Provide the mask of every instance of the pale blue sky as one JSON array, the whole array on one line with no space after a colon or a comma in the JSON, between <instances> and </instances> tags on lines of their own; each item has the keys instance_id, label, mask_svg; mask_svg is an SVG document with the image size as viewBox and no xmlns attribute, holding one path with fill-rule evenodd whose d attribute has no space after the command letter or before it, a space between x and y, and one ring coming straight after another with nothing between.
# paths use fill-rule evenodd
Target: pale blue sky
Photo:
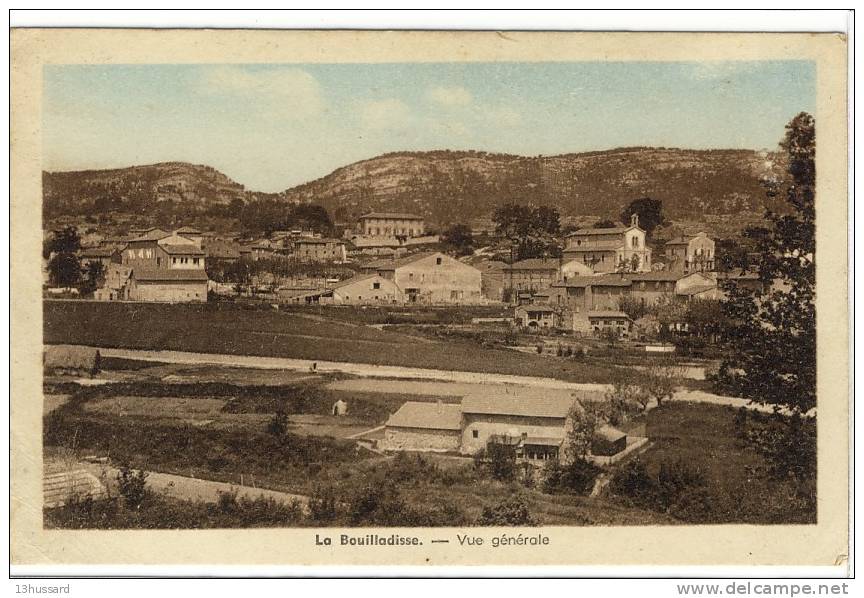
<instances>
[{"instance_id":1,"label":"pale blue sky","mask_svg":"<svg viewBox=\"0 0 864 598\"><path fill-rule=\"evenodd\" d=\"M639 145L691 148L775 148L789 119L802 110L815 115L815 64L801 61L764 62L580 63L314 64L282 65L58 65L45 67L44 168L50 170L108 168L168 161L185 161L213 166L253 191L276 191L323 176L338 167L387 152L404 150L471 149L527 155L549 155Z\"/></svg>"}]
</instances>

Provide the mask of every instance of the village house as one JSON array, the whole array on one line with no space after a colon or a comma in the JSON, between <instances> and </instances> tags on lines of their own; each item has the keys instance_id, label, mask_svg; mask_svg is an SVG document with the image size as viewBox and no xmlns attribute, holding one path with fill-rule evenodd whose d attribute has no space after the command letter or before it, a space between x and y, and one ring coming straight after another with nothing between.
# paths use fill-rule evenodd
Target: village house
<instances>
[{"instance_id":1,"label":"village house","mask_svg":"<svg viewBox=\"0 0 864 598\"><path fill-rule=\"evenodd\" d=\"M378 274L362 274L333 285L331 301L335 304L387 304L398 303L402 301L402 294L399 288L393 281Z\"/></svg>"},{"instance_id":2,"label":"village house","mask_svg":"<svg viewBox=\"0 0 864 598\"><path fill-rule=\"evenodd\" d=\"M580 229L568 235L566 247L562 253L566 259L575 259L592 268L594 272L603 273L614 272L624 269L631 271L645 272L651 270L651 249L646 246L646 232L638 226L638 215L634 214L629 227Z\"/></svg>"},{"instance_id":3,"label":"village house","mask_svg":"<svg viewBox=\"0 0 864 598\"><path fill-rule=\"evenodd\" d=\"M684 277L683 272L653 271L651 272L633 273L625 275L631 282L628 294L643 305L650 305L665 300L671 300L675 297L678 280Z\"/></svg>"},{"instance_id":4,"label":"village house","mask_svg":"<svg viewBox=\"0 0 864 598\"><path fill-rule=\"evenodd\" d=\"M665 260L667 264L667 270L684 273L714 270L715 257L715 242L706 235L703 231L695 235L675 238L665 243Z\"/></svg>"},{"instance_id":5,"label":"village house","mask_svg":"<svg viewBox=\"0 0 864 598\"><path fill-rule=\"evenodd\" d=\"M193 227L185 226L181 228L174 231L175 235L183 237L192 241L201 247L203 239L203 233L199 230Z\"/></svg>"},{"instance_id":6,"label":"village house","mask_svg":"<svg viewBox=\"0 0 864 598\"><path fill-rule=\"evenodd\" d=\"M424 221L422 217L411 214L399 213L387 213L375 212L366 214L358 218L358 231L361 235L369 237L413 237L422 236L425 230Z\"/></svg>"},{"instance_id":7,"label":"village house","mask_svg":"<svg viewBox=\"0 0 864 598\"><path fill-rule=\"evenodd\" d=\"M586 314L590 326L593 333L598 336L606 334L612 334L618 338L622 338L629 337L633 328L633 322L626 313L619 311L593 311Z\"/></svg>"},{"instance_id":8,"label":"village house","mask_svg":"<svg viewBox=\"0 0 864 598\"><path fill-rule=\"evenodd\" d=\"M423 303L427 304L442 303L462 304L483 302L481 291L481 274L479 270L440 252L428 252L413 255L393 261L375 264L374 271L382 277L393 281L400 290L406 303ZM363 272L369 272L368 268Z\"/></svg>"},{"instance_id":9,"label":"village house","mask_svg":"<svg viewBox=\"0 0 864 598\"><path fill-rule=\"evenodd\" d=\"M714 299L718 300L723 298L723 294L717 284L717 278L715 273L707 272L695 272L677 279L675 291L676 296L685 301L697 299Z\"/></svg>"},{"instance_id":10,"label":"village house","mask_svg":"<svg viewBox=\"0 0 864 598\"><path fill-rule=\"evenodd\" d=\"M238 261L241 256L241 246L234 241L214 238L205 238L202 242L202 248L207 259L214 260L219 260L230 263Z\"/></svg>"},{"instance_id":11,"label":"village house","mask_svg":"<svg viewBox=\"0 0 864 598\"><path fill-rule=\"evenodd\" d=\"M112 263L117 264L122 262L121 252L115 248L111 247L85 247L80 250L79 255L79 259L82 267L86 267L91 263L100 263L106 268Z\"/></svg>"},{"instance_id":12,"label":"village house","mask_svg":"<svg viewBox=\"0 0 864 598\"><path fill-rule=\"evenodd\" d=\"M205 252L197 242L176 233L168 233L159 229L151 229L141 236L128 241L121 254L122 265L130 271L118 270L106 277L106 283L101 291L94 296L98 299L105 300L160 301L174 302L207 300L208 279L205 269Z\"/></svg>"},{"instance_id":13,"label":"village house","mask_svg":"<svg viewBox=\"0 0 864 598\"><path fill-rule=\"evenodd\" d=\"M533 304L529 305L520 305L515 308L515 320L520 327L527 328L533 330L547 329L551 330L560 327L561 321L559 310L550 305L538 304Z\"/></svg>"},{"instance_id":14,"label":"village house","mask_svg":"<svg viewBox=\"0 0 864 598\"><path fill-rule=\"evenodd\" d=\"M507 288L519 292L534 292L548 287L559 279L561 263L557 258L537 258L517 261L512 264L508 264L503 267L504 282Z\"/></svg>"},{"instance_id":15,"label":"village house","mask_svg":"<svg viewBox=\"0 0 864 598\"><path fill-rule=\"evenodd\" d=\"M104 275L104 281L101 287L95 290L94 295L94 299L98 301L122 301L129 300L129 283L132 271L131 267L119 264L111 263L106 269Z\"/></svg>"},{"instance_id":16,"label":"village house","mask_svg":"<svg viewBox=\"0 0 864 598\"><path fill-rule=\"evenodd\" d=\"M304 238L298 238L293 241L293 248L292 259L305 263L322 262L345 263L347 256L344 242L340 240L328 238L318 238L306 237Z\"/></svg>"}]
</instances>

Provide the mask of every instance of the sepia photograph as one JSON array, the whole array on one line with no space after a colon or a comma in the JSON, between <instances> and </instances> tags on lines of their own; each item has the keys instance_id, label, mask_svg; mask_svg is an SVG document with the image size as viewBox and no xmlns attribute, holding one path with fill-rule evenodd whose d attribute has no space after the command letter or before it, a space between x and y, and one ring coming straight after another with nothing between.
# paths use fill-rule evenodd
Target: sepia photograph
<instances>
[{"instance_id":1,"label":"sepia photograph","mask_svg":"<svg viewBox=\"0 0 864 598\"><path fill-rule=\"evenodd\" d=\"M537 57L404 60L395 50L354 60L343 37L341 60L286 60L283 55L243 61L224 51L206 60L46 60L37 71L39 154L32 156L39 177L26 200L41 256L26 263L41 296L30 296L41 389L32 442L38 445L41 531L306 529L320 546L416 546L437 542L456 548L487 528L519 528L519 535L495 534L499 545L545 546L545 529L622 531L699 526L816 529L825 517L820 446L829 440L846 443L847 420L823 426L816 328L829 325L815 299L846 290L845 226L845 178L833 179L835 194L822 193L823 119L833 118L821 103L818 58L767 51L707 59ZM817 248L817 220L832 208L843 245ZM842 368L832 409L849 412ZM844 344L848 325L842 319L828 329ZM845 137L839 149L839 172L845 177ZM148 43L159 44L160 32L139 32ZM832 41L845 61L845 38ZM583 37L562 44L591 45ZM830 281L820 270L831 261Z\"/></svg>"}]
</instances>

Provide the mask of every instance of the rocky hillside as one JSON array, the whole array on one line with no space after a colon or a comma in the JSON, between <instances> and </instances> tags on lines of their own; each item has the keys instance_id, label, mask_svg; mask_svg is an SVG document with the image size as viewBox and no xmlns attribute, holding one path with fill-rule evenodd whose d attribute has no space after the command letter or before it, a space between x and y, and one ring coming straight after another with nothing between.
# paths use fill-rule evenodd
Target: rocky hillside
<instances>
[{"instance_id":1,"label":"rocky hillside","mask_svg":"<svg viewBox=\"0 0 864 598\"><path fill-rule=\"evenodd\" d=\"M117 169L43 173L43 203L45 216L93 214L108 211L137 214L146 213L155 209L156 204L167 201L203 210L209 210L216 206L225 206L236 198L245 198L247 194L243 186L211 167L178 162L158 164Z\"/></svg>"},{"instance_id":2,"label":"rocky hillside","mask_svg":"<svg viewBox=\"0 0 864 598\"><path fill-rule=\"evenodd\" d=\"M389 154L343 167L320 179L288 190L281 195L289 200L322 203L336 219L348 221L367 211L405 211L417 213L438 224L488 216L497 206L509 201L528 202L554 206L565 216L592 216L615 219L631 199L646 196L662 199L667 217L698 220L706 215L762 214L766 205L765 193L759 181L770 173L766 165L767 157L748 150L720 150L702 151L658 148L625 148L607 151L544 157L523 157L510 155L449 151Z\"/></svg>"},{"instance_id":3,"label":"rocky hillside","mask_svg":"<svg viewBox=\"0 0 864 598\"><path fill-rule=\"evenodd\" d=\"M564 216L615 218L630 200L645 196L662 199L666 216L673 219L701 220L709 217L762 215L767 201L759 180L771 174L767 161L773 158L747 150L690 150L655 148L623 148L614 150L544 157L526 157L470 151L447 151L392 153L345 166L317 180L284 191L275 196L289 202L321 203L336 221L350 222L366 211L408 211L424 216L432 225L466 221L489 216L497 206L509 201L552 205ZM43 174L45 217L113 212L147 216L172 205L189 215L211 212L230 217L228 206L237 197L248 201L265 195L246 191L242 186L210 167L177 162L112 170L48 173Z\"/></svg>"}]
</instances>

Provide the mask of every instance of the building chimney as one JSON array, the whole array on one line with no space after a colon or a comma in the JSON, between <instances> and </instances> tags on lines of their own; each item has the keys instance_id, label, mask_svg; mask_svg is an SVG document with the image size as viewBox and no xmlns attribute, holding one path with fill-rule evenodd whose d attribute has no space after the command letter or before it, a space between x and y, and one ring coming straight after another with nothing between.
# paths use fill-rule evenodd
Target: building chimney
<instances>
[{"instance_id":1,"label":"building chimney","mask_svg":"<svg viewBox=\"0 0 864 598\"><path fill-rule=\"evenodd\" d=\"M633 227L637 227L639 226L638 219L638 213L633 213L631 216L631 226Z\"/></svg>"}]
</instances>

